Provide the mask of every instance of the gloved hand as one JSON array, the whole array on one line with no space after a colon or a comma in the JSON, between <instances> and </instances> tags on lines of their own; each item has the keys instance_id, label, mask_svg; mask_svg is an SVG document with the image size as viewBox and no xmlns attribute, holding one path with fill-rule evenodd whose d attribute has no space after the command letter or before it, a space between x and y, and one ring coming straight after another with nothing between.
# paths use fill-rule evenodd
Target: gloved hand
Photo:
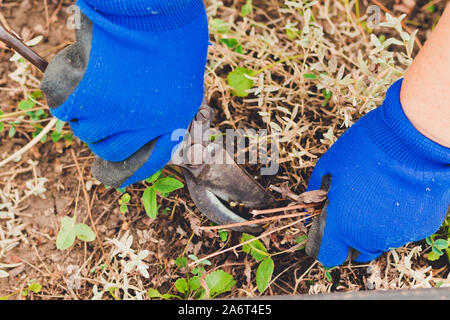
<instances>
[{"instance_id":1,"label":"gloved hand","mask_svg":"<svg viewBox=\"0 0 450 320\"><path fill-rule=\"evenodd\" d=\"M437 231L445 218L450 203L450 150L428 139L415 129L404 114L400 101L401 79L391 86L387 93L383 105L367 114L349 129L342 136L318 162L309 181L308 191L321 188L322 177L331 175L331 183L328 196L328 206L314 222L310 230L306 251L327 267L340 265L355 252L356 262L367 262L376 258L384 252L411 242L423 239Z\"/></svg>"},{"instance_id":2,"label":"gloved hand","mask_svg":"<svg viewBox=\"0 0 450 320\"><path fill-rule=\"evenodd\" d=\"M52 60L47 69L41 87L46 96L53 115L64 121L69 121L75 135L88 144L91 150L102 159L113 162L121 162L138 152L142 147L153 142L151 155L132 176L123 181L121 187L143 180L162 168L170 160L173 150L180 141L171 139L172 132L177 129L187 129L201 105L204 92L204 78L209 38L206 12L202 0L78 0L77 4L82 10L81 28L77 32L77 42L65 49Z\"/></svg>"}]
</instances>

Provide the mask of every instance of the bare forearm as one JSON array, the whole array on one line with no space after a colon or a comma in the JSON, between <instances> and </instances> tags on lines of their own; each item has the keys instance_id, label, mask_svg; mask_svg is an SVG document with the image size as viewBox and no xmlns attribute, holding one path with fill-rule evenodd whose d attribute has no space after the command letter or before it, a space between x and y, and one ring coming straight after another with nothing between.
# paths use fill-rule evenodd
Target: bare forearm
<instances>
[{"instance_id":1,"label":"bare forearm","mask_svg":"<svg viewBox=\"0 0 450 320\"><path fill-rule=\"evenodd\" d=\"M446 147L450 147L450 3L446 8L438 24L425 44L414 60L411 66L404 77L401 93L401 101L405 114L417 130L430 139Z\"/></svg>"}]
</instances>

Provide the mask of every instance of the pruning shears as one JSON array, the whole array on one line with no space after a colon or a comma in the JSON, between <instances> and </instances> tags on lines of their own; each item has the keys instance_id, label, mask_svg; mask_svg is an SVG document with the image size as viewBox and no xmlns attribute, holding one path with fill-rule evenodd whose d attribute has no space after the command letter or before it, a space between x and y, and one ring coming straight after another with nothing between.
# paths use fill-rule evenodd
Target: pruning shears
<instances>
[{"instance_id":1,"label":"pruning shears","mask_svg":"<svg viewBox=\"0 0 450 320\"><path fill-rule=\"evenodd\" d=\"M226 203L235 203L238 207L259 208L270 206L275 200L264 188L236 163L230 154L219 144L214 142L207 138L199 141L190 137L196 136L195 132L200 131L199 137L208 137L207 133L210 129L214 114L213 109L204 101L191 125L183 141L178 161L168 163L180 167L184 174L189 192L198 209L210 220L220 225L238 223L248 221L227 207ZM92 173L98 180L113 187L119 186L130 177L149 159L157 140L157 138L147 144L126 160L121 162L112 162L96 157L92 167ZM16 51L44 73L49 63L16 37L8 32L0 24L0 40ZM232 230L253 233L260 232L261 228L255 224L231 228Z\"/></svg>"}]
</instances>

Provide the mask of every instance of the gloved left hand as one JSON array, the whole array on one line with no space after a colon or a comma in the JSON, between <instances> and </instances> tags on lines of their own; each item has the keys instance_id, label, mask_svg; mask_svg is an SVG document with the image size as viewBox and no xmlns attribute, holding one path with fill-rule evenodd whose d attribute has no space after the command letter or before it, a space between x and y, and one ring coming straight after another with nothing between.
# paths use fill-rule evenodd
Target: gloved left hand
<instances>
[{"instance_id":1,"label":"gloved left hand","mask_svg":"<svg viewBox=\"0 0 450 320\"><path fill-rule=\"evenodd\" d=\"M172 132L178 129L187 129L201 105L204 94L204 78L209 38L206 12L202 0L78 0L77 4L82 10L81 28L77 30L77 42L65 49L52 60L47 69L41 87L46 96L53 115L64 121L69 121L75 135L88 144L91 150L102 159L113 162L119 162L127 159L151 141L156 141L150 157L140 169L121 183L121 188L145 179L169 162L173 151L181 141L171 138Z\"/></svg>"}]
</instances>

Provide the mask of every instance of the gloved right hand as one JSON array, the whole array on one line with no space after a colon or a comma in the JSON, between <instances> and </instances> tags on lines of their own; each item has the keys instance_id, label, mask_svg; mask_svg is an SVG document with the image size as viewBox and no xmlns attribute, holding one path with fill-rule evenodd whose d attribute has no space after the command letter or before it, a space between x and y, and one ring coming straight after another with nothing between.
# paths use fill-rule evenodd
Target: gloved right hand
<instances>
[{"instance_id":1,"label":"gloved right hand","mask_svg":"<svg viewBox=\"0 0 450 320\"><path fill-rule=\"evenodd\" d=\"M314 222L309 232L306 252L317 259L328 268L342 264L349 256L358 262L367 262L376 258L385 251L402 246L409 242L421 240L437 231L445 218L450 203L450 149L431 141L415 129L404 114L400 101L401 79L391 86L387 93L383 105L366 115L345 132L316 165L308 186L308 191L328 188L321 185L324 177L331 176L327 207Z\"/></svg>"},{"instance_id":2,"label":"gloved right hand","mask_svg":"<svg viewBox=\"0 0 450 320\"><path fill-rule=\"evenodd\" d=\"M78 0L77 4L82 10L81 28L77 32L77 42L65 49L52 60L47 69L41 86L53 115L63 121L69 121L75 135L88 144L91 150L102 159L112 162L121 162L129 158L144 146L153 142L151 155L140 168L120 184L124 187L147 178L167 164L180 140L172 141L171 134L177 129L187 129L201 105L204 94L204 79L209 37L206 13L202 0Z\"/></svg>"}]
</instances>

